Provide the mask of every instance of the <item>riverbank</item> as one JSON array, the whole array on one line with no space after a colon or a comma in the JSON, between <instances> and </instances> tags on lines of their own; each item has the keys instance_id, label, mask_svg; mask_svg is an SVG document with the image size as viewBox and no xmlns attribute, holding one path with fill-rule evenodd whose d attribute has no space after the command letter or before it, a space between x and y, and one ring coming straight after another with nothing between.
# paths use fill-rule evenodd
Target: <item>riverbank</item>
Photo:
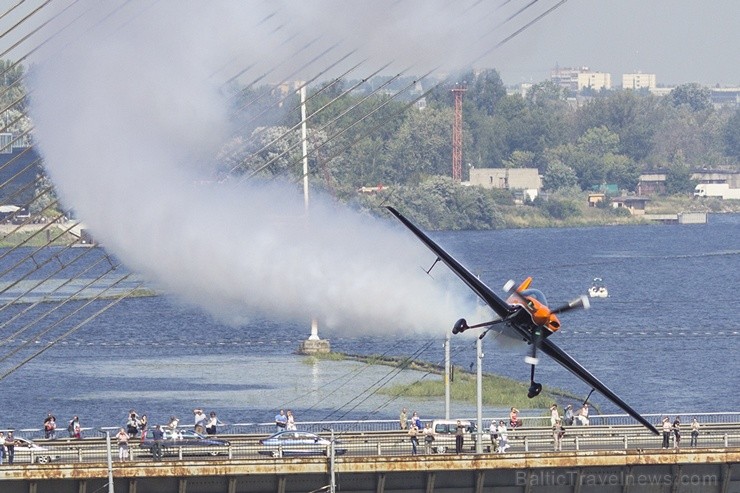
<instances>
[{"instance_id":1,"label":"riverbank","mask_svg":"<svg viewBox=\"0 0 740 493\"><path fill-rule=\"evenodd\" d=\"M529 383L490 373L484 373L482 381L484 406L508 409L513 406L519 409L548 409L553 402L562 402L567 401L580 402L582 398L570 392L555 388L544 388L540 395L530 400L527 396ZM402 358L372 355L368 356L331 352L331 353L308 356L304 362L311 364L316 361L355 361L371 365L380 365L394 367L402 371L407 370L420 371L438 377L444 375L444 368L430 363ZM445 395L444 379L436 378L384 386L378 390L379 394L388 396L395 399L400 398L426 400L443 399ZM453 366L450 384L450 397L452 401L474 404L477 402L477 382L475 374L458 366Z\"/></svg>"}]
</instances>

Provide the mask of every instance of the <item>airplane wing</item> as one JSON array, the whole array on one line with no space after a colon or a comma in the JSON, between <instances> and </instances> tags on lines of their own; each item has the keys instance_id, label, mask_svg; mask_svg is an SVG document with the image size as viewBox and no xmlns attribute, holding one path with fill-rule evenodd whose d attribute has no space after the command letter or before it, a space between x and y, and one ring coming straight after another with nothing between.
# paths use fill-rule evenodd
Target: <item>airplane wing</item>
<instances>
[{"instance_id":1,"label":"airplane wing","mask_svg":"<svg viewBox=\"0 0 740 493\"><path fill-rule=\"evenodd\" d=\"M543 339L539 345L539 349L580 379L598 391L616 405L654 433L659 434L658 430L650 423L588 371L574 359L556 345L549 339Z\"/></svg>"},{"instance_id":2,"label":"airplane wing","mask_svg":"<svg viewBox=\"0 0 740 493\"><path fill-rule=\"evenodd\" d=\"M504 320L516 310L497 295L474 275L432 240L428 236L392 207L388 206L388 210L395 216L409 229L431 250L436 254L438 259L442 261ZM656 428L583 367L575 360L551 341L546 338L541 341L539 348L558 363L586 383L591 386L654 433L659 434ZM528 339L528 334L522 333L523 338ZM514 329L520 331L515 324L511 324Z\"/></svg>"},{"instance_id":3,"label":"airplane wing","mask_svg":"<svg viewBox=\"0 0 740 493\"><path fill-rule=\"evenodd\" d=\"M395 209L389 206L386 208L395 216L409 229L431 250L437 255L437 258L443 262L484 301L503 319L512 314L515 310L511 306L498 296L476 276L445 251L423 232Z\"/></svg>"}]
</instances>

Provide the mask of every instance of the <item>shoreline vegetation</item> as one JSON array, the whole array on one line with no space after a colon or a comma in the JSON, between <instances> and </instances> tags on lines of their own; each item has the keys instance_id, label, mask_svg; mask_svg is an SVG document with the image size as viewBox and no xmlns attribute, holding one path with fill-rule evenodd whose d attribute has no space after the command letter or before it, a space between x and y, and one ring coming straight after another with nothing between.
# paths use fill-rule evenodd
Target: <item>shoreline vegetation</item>
<instances>
[{"instance_id":1,"label":"shoreline vegetation","mask_svg":"<svg viewBox=\"0 0 740 493\"><path fill-rule=\"evenodd\" d=\"M483 406L509 408L513 406L520 409L547 410L554 401L560 404L570 400L574 404L582 402L583 397L561 389L545 387L540 395L530 400L526 395L529 383L489 373L483 373ZM442 366L426 362L402 358L373 355L366 356L336 352L308 355L303 363L310 364L320 360L329 361L354 361L372 365L382 365L400 369L420 371L440 377L445 374ZM445 392L443 379L421 381L411 384L402 384L382 387L379 393L393 397L416 398L444 398ZM454 365L453 370L453 379L450 386L450 399L456 401L475 403L477 396L476 374Z\"/></svg>"},{"instance_id":2,"label":"shoreline vegetation","mask_svg":"<svg viewBox=\"0 0 740 493\"><path fill-rule=\"evenodd\" d=\"M584 193L583 197L574 197L572 211L567 217L557 218L547 213L540 208L529 205L500 205L500 219L497 223L475 228L480 230L604 226L637 225L655 224L648 219L639 215L631 215L625 210L619 210L603 207L588 207ZM20 226L5 224L0 225L0 248L11 248L21 245L28 247L59 246L69 246L79 241L79 236L66 231L65 224L32 224ZM699 199L683 196L652 197L646 208L646 214L675 214L681 212L733 213L740 213L740 200ZM427 217L418 217L424 215L423 210L413 215L422 228L432 230L453 230L458 228L444 224L444 218L437 218L432 214ZM384 208L368 204L375 214L383 217L387 214ZM81 244L80 247L89 247L94 245Z\"/></svg>"}]
</instances>

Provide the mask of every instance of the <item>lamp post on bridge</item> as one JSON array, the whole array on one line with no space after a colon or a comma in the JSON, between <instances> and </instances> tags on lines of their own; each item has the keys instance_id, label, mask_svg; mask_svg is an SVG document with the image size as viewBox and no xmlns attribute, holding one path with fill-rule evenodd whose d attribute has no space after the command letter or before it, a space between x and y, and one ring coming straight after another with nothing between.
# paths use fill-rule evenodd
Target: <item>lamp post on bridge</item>
<instances>
[{"instance_id":1,"label":"lamp post on bridge","mask_svg":"<svg viewBox=\"0 0 740 493\"><path fill-rule=\"evenodd\" d=\"M301 106L301 130L302 150L303 172L304 205L306 220L308 221L309 204L308 167L307 125L306 96L306 83L301 81L299 91ZM311 333L308 339L304 341L300 344L299 351L302 354L330 353L330 344L328 340L321 340L318 335L318 319L314 316L311 321Z\"/></svg>"}]
</instances>

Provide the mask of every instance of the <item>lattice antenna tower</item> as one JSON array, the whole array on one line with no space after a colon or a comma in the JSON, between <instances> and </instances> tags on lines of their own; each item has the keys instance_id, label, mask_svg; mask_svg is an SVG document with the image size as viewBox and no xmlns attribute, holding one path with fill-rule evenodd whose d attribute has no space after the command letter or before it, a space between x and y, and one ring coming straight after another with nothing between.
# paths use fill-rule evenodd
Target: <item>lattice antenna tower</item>
<instances>
[{"instance_id":1,"label":"lattice antenna tower","mask_svg":"<svg viewBox=\"0 0 740 493\"><path fill-rule=\"evenodd\" d=\"M467 89L464 85L457 85L451 91L454 95L455 104L454 119L452 137L452 174L453 180L460 182L462 179L462 107L463 95Z\"/></svg>"}]
</instances>

